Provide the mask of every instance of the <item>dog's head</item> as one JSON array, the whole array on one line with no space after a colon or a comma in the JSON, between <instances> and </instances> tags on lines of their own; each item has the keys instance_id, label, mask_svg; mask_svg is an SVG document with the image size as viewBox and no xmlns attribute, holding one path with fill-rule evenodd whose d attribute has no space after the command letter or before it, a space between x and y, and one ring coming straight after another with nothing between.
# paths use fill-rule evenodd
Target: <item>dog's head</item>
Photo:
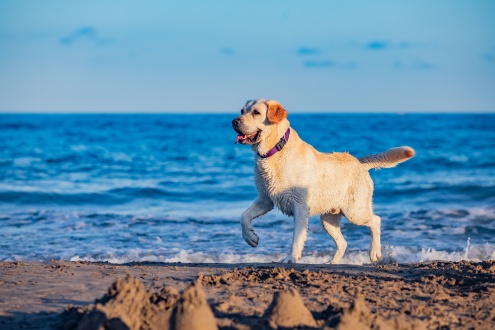
<instances>
[{"instance_id":1,"label":"dog's head","mask_svg":"<svg viewBox=\"0 0 495 330\"><path fill-rule=\"evenodd\" d=\"M241 111L241 115L237 117L231 122L234 129L238 134L236 141L236 143L255 145L259 143L275 132L278 134L276 126L287 117L287 112L279 102L264 100L249 100Z\"/></svg>"}]
</instances>

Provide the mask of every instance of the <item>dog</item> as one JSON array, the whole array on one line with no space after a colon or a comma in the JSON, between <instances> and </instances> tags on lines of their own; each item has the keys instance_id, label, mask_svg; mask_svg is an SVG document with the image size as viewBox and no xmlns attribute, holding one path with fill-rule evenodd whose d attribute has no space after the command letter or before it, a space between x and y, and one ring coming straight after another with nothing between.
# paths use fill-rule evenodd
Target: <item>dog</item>
<instances>
[{"instance_id":1,"label":"dog","mask_svg":"<svg viewBox=\"0 0 495 330\"><path fill-rule=\"evenodd\" d=\"M242 237L250 246L257 247L259 240L253 229L252 220L265 214L275 207L294 219L294 232L291 251L281 262L286 263L296 263L301 257L308 230L308 217L320 214L321 225L334 240L337 251L329 263L336 264L343 258L347 245L340 229L340 220L344 215L351 223L370 227L371 243L369 253L370 261L375 262L381 258L380 228L381 218L374 214L372 205L373 183L368 171L373 168L390 168L413 157L415 152L412 148L405 146L390 149L382 153L366 156L359 159L345 152L321 153L300 138L287 119L288 113L278 101L260 99L247 101L239 116L232 121L233 128L237 134L236 143L250 145L255 155L255 180L258 196L251 206L241 216Z\"/></svg>"}]
</instances>

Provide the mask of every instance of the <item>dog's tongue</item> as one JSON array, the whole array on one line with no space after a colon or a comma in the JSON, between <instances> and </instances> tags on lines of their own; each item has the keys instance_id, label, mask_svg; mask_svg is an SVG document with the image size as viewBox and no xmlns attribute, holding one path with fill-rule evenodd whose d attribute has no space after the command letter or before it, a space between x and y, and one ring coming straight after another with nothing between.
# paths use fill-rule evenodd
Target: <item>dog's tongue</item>
<instances>
[{"instance_id":1,"label":"dog's tongue","mask_svg":"<svg viewBox=\"0 0 495 330\"><path fill-rule=\"evenodd\" d=\"M236 137L236 141L235 144L240 143L238 142L247 138L247 136L245 135L240 134Z\"/></svg>"},{"instance_id":2,"label":"dog's tongue","mask_svg":"<svg viewBox=\"0 0 495 330\"><path fill-rule=\"evenodd\" d=\"M239 141L243 140L247 140L246 139L255 137L257 133L258 132L255 132L251 134L239 134L236 139L236 145Z\"/></svg>"}]
</instances>

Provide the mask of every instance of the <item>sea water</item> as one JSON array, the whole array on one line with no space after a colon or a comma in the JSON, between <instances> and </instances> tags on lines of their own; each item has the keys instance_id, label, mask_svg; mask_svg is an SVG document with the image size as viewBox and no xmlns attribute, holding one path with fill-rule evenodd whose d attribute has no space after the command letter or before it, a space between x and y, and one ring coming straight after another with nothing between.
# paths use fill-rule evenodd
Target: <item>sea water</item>
<instances>
[{"instance_id":1,"label":"sea water","mask_svg":"<svg viewBox=\"0 0 495 330\"><path fill-rule=\"evenodd\" d=\"M257 196L253 176L253 154L249 146L234 144L236 136L230 124L235 115L125 115L121 114L95 115L5 115L0 115L0 260L43 260L52 259L121 262L140 261L186 262L268 262L280 260L289 253L293 232L293 220L276 210L252 222L260 240L256 249L243 242L239 217ZM432 260L483 260L495 258L495 114L295 114L288 116L292 126L306 142L323 152L349 152L358 157L380 152L395 146L409 145L417 151L414 158L392 169L370 170L375 184L374 201L375 213L382 217L382 240L384 261L409 262ZM334 242L322 228L316 216L309 219L308 237L301 262L320 263L330 260L335 250ZM367 228L353 225L344 219L342 223L343 234L349 244L343 263L367 264L370 235Z\"/></svg>"}]
</instances>

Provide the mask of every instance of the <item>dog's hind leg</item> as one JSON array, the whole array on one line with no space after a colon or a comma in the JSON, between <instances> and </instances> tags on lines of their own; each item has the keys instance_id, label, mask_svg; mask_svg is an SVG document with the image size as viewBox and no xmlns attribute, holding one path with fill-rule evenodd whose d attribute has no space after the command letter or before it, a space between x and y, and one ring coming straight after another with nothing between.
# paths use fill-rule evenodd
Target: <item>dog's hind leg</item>
<instances>
[{"instance_id":1,"label":"dog's hind leg","mask_svg":"<svg viewBox=\"0 0 495 330\"><path fill-rule=\"evenodd\" d=\"M371 221L366 225L370 228L371 236L371 242L369 254L371 262L378 261L382 256L380 239L381 233L381 219L378 215L373 215Z\"/></svg>"},{"instance_id":2,"label":"dog's hind leg","mask_svg":"<svg viewBox=\"0 0 495 330\"><path fill-rule=\"evenodd\" d=\"M343 215L352 223L357 225L370 227L371 237L371 241L369 255L371 262L376 262L382 257L380 238L381 232L380 228L381 224L380 216L374 215L372 204L373 183L368 173L360 178L362 183L359 187L352 189L352 193L349 199L352 203L343 208L342 211Z\"/></svg>"},{"instance_id":3,"label":"dog's hind leg","mask_svg":"<svg viewBox=\"0 0 495 330\"><path fill-rule=\"evenodd\" d=\"M333 258L329 263L336 264L340 262L344 255L347 245L347 243L341 232L340 223L342 216L339 212L339 214L324 214L320 216L321 223L323 227L327 232L333 239L336 245L337 250Z\"/></svg>"},{"instance_id":4,"label":"dog's hind leg","mask_svg":"<svg viewBox=\"0 0 495 330\"><path fill-rule=\"evenodd\" d=\"M377 261L382 257L380 240L381 232L380 225L381 227L381 218L378 216L373 214L370 207L368 212L357 213L348 211L344 213L344 214L350 222L356 225L366 226L369 227L371 234L371 242L370 246L369 255L371 262Z\"/></svg>"},{"instance_id":5,"label":"dog's hind leg","mask_svg":"<svg viewBox=\"0 0 495 330\"><path fill-rule=\"evenodd\" d=\"M259 237L255 234L251 223L254 218L261 216L273 209L273 203L270 199L266 197L259 196L248 209L242 214L241 219L242 235L244 239L250 246L255 247L258 245Z\"/></svg>"}]
</instances>

